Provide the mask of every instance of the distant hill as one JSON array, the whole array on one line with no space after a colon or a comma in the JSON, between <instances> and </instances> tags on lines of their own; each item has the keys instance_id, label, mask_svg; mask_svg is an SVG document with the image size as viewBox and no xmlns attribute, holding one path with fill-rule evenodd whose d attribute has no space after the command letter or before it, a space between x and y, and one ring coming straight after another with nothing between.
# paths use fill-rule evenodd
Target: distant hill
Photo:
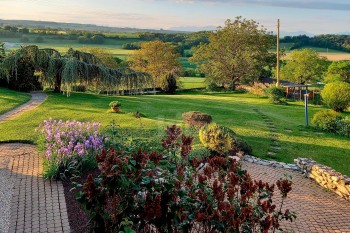
<instances>
[{"instance_id":1,"label":"distant hill","mask_svg":"<svg viewBox=\"0 0 350 233\"><path fill-rule=\"evenodd\" d=\"M0 26L6 26L6 25L19 27L34 28L43 28L41 29L50 28L68 30L81 30L99 32L124 32L128 33L137 32L152 32L171 33L175 33L180 31L165 30L147 29L134 28L124 27L116 27L102 26L91 24L68 23L60 22L43 21L23 20L8 20L0 19Z\"/></svg>"}]
</instances>

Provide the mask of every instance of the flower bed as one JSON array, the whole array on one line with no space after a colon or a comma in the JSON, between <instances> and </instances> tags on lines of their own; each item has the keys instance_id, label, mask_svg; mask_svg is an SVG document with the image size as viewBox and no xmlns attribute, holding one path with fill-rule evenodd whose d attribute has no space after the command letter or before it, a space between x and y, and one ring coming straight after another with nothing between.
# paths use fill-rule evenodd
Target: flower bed
<instances>
[{"instance_id":1,"label":"flower bed","mask_svg":"<svg viewBox=\"0 0 350 233\"><path fill-rule=\"evenodd\" d=\"M247 172L241 169L238 163L231 159L217 156L206 158L190 157L193 137L185 136L179 128L174 125L166 129L167 138L162 139L163 153L139 150L130 154L123 150L112 148L103 151L96 156L98 164L99 173L98 177L90 174L84 184L77 184L78 194L78 200L90 216L92 228L95 232L217 232L266 232L280 229L280 223L284 221L293 221L295 217L294 213L282 208L284 199L291 190L291 181L287 179L277 180L276 185L283 201L277 206L271 202L275 192L275 185L253 180ZM197 168L200 164L207 164L201 173Z\"/></svg>"},{"instance_id":2,"label":"flower bed","mask_svg":"<svg viewBox=\"0 0 350 233\"><path fill-rule=\"evenodd\" d=\"M36 130L39 134L38 143L40 148L45 154L45 169L44 176L47 178L53 178L64 177L66 173L74 174L75 172L79 172L83 167L93 163L95 159L94 156L102 150L103 146L103 138L99 131L101 124L94 122L65 121L59 120L55 120L50 118L49 120L45 120Z\"/></svg>"}]
</instances>

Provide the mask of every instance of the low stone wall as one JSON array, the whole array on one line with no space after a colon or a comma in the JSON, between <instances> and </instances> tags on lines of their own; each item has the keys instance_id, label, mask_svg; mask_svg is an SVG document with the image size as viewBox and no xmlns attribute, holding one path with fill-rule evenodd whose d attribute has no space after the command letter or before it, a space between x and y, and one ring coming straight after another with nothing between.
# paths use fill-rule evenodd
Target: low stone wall
<instances>
[{"instance_id":1,"label":"low stone wall","mask_svg":"<svg viewBox=\"0 0 350 233\"><path fill-rule=\"evenodd\" d=\"M331 168L323 165L317 164L317 162L311 159L305 158L299 158L294 160L295 164L299 166L305 175L313 179L322 186L336 193L345 199L350 201L350 177L343 175Z\"/></svg>"},{"instance_id":2,"label":"low stone wall","mask_svg":"<svg viewBox=\"0 0 350 233\"><path fill-rule=\"evenodd\" d=\"M296 171L300 171L300 167L294 164L290 164L282 162L280 162L272 160L267 160L259 158L249 155L245 155L243 159L245 161L261 165L274 167L277 168L283 168L292 170Z\"/></svg>"}]
</instances>

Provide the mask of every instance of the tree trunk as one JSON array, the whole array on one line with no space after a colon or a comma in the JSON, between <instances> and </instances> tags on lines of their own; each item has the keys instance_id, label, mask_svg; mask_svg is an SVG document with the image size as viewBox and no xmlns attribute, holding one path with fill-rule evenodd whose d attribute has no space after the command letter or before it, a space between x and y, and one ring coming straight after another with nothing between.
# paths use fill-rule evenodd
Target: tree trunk
<instances>
[{"instance_id":1,"label":"tree trunk","mask_svg":"<svg viewBox=\"0 0 350 233\"><path fill-rule=\"evenodd\" d=\"M61 92L61 77L59 73L57 73L55 77L54 92L58 92L57 93Z\"/></svg>"}]
</instances>

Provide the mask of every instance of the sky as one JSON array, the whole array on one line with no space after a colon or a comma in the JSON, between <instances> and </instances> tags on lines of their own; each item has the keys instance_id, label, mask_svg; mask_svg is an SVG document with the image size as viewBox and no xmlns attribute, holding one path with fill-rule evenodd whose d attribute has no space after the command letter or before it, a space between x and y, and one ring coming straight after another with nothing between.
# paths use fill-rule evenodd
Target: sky
<instances>
[{"instance_id":1,"label":"sky","mask_svg":"<svg viewBox=\"0 0 350 233\"><path fill-rule=\"evenodd\" d=\"M233 19L237 16L257 21L271 31L275 31L277 18L281 19L281 30L290 32L299 31L305 31L314 34L320 34L346 32L350 32L350 0L0 0L0 19L19 19L79 23L86 23L107 26L159 29L201 29L208 26L215 27L223 25L226 19Z\"/></svg>"}]
</instances>

